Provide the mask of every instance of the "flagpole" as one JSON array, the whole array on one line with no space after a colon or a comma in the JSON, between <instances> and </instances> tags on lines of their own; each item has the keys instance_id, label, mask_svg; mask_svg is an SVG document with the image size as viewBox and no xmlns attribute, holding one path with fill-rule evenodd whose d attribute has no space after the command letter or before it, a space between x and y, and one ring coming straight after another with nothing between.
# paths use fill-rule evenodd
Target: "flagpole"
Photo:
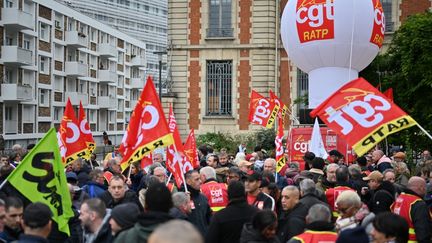
<instances>
[{"instance_id":1,"label":"flagpole","mask_svg":"<svg viewBox=\"0 0 432 243\"><path fill-rule=\"evenodd\" d=\"M3 188L7 181L7 178L5 178L5 179L0 185L0 190Z\"/></svg>"},{"instance_id":2,"label":"flagpole","mask_svg":"<svg viewBox=\"0 0 432 243\"><path fill-rule=\"evenodd\" d=\"M172 174L171 172L167 180L166 185L166 187L169 183L172 177L173 172Z\"/></svg>"},{"instance_id":3,"label":"flagpole","mask_svg":"<svg viewBox=\"0 0 432 243\"><path fill-rule=\"evenodd\" d=\"M184 184L185 192L187 193L188 191L185 178L183 171L183 165L182 160L181 162L176 162L181 164L180 165L179 167L180 167L182 179ZM179 151L177 150L175 142L173 144L175 152L176 153Z\"/></svg>"},{"instance_id":4,"label":"flagpole","mask_svg":"<svg viewBox=\"0 0 432 243\"><path fill-rule=\"evenodd\" d=\"M432 137L431 134L428 133L420 124L416 123L416 125L429 137L432 141Z\"/></svg>"}]
</instances>

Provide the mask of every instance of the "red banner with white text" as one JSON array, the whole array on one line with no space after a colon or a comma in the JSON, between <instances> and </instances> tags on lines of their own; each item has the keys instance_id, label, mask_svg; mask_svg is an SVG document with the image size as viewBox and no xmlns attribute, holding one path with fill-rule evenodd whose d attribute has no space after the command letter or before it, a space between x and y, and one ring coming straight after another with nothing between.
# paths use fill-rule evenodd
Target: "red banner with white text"
<instances>
[{"instance_id":1,"label":"red banner with white text","mask_svg":"<svg viewBox=\"0 0 432 243\"><path fill-rule=\"evenodd\" d=\"M335 92L335 93L310 113L312 117L319 116L322 121L330 128L346 140L349 145L353 148L357 155L361 156L366 153L387 136L391 134L416 125L415 121L401 109L380 92L363 78L359 78L348 83Z\"/></svg>"},{"instance_id":2,"label":"red banner with white text","mask_svg":"<svg viewBox=\"0 0 432 243\"><path fill-rule=\"evenodd\" d=\"M88 152L85 156L85 159L90 159L90 155L92 154L95 149L95 145L96 145L87 119L86 118L85 112L82 105L82 103L80 100L79 113L79 117L78 115L79 121L79 126L81 134L87 146Z\"/></svg>"},{"instance_id":3,"label":"red banner with white text","mask_svg":"<svg viewBox=\"0 0 432 243\"><path fill-rule=\"evenodd\" d=\"M268 128L272 128L279 110L279 106L273 101L264 97L258 93L256 91L252 90L250 102L249 113L249 120L252 124L256 124Z\"/></svg>"}]
</instances>

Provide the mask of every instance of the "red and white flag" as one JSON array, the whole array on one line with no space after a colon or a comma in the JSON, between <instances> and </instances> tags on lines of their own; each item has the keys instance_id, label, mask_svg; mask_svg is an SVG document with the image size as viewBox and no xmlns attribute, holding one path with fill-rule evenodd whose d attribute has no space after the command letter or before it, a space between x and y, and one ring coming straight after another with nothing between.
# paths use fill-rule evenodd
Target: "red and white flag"
<instances>
[{"instance_id":1,"label":"red and white flag","mask_svg":"<svg viewBox=\"0 0 432 243\"><path fill-rule=\"evenodd\" d=\"M274 102L278 105L280 109L279 108L278 116L281 116L283 120L281 121L284 121L284 119L288 111L288 107L280 100L272 90L269 91L270 99L270 100Z\"/></svg>"},{"instance_id":2,"label":"red and white flag","mask_svg":"<svg viewBox=\"0 0 432 243\"><path fill-rule=\"evenodd\" d=\"M187 161L188 161L192 164L193 168L197 168L200 166L197 149L196 142L195 134L194 133L194 129L191 129L191 130L187 139L184 145L184 153Z\"/></svg>"},{"instance_id":3,"label":"red and white flag","mask_svg":"<svg viewBox=\"0 0 432 243\"><path fill-rule=\"evenodd\" d=\"M63 163L68 164L79 158L84 157L88 151L87 150L87 146L83 137L80 130L80 126L78 120L75 115L75 113L69 98L68 98L66 106L62 120L60 126L58 134L58 140Z\"/></svg>"},{"instance_id":4,"label":"red and white flag","mask_svg":"<svg viewBox=\"0 0 432 243\"><path fill-rule=\"evenodd\" d=\"M142 169L143 169L152 164L153 164L153 162L152 153L150 153L146 155L142 158L141 163L140 165Z\"/></svg>"},{"instance_id":5,"label":"red and white flag","mask_svg":"<svg viewBox=\"0 0 432 243\"><path fill-rule=\"evenodd\" d=\"M326 123L328 127L341 136L354 150L359 157L366 153L387 136L391 134L413 126L417 124L415 120L408 115L400 108L395 104L389 101L387 97L385 96L363 78L359 78L348 83L335 92L335 93L311 112L312 117L319 116L322 121Z\"/></svg>"},{"instance_id":6,"label":"red and white flag","mask_svg":"<svg viewBox=\"0 0 432 243\"><path fill-rule=\"evenodd\" d=\"M164 147L174 143L172 134L169 130L160 101L151 78L149 76L132 115L126 132L122 140L121 149L121 153L123 153L123 159L121 165L122 170L125 170L133 161L141 161L143 157L152 151L160 147Z\"/></svg>"},{"instance_id":7,"label":"red and white flag","mask_svg":"<svg viewBox=\"0 0 432 243\"><path fill-rule=\"evenodd\" d=\"M80 101L78 121L79 121L79 126L81 134L87 146L88 152L85 156L85 159L90 159L90 155L92 154L95 149L95 142L87 119L86 118L85 112L82 105L81 101Z\"/></svg>"},{"instance_id":8,"label":"red and white flag","mask_svg":"<svg viewBox=\"0 0 432 243\"><path fill-rule=\"evenodd\" d=\"M178 131L177 125L173 110L170 104L170 111L168 124L170 131L173 135L174 139L174 143L172 145L168 146L166 160L167 169L172 173L178 187L180 187L184 177L183 174L190 170L193 170L193 167L189 161L187 161L183 151L183 144L181 143L181 139L180 135Z\"/></svg>"},{"instance_id":9,"label":"red and white flag","mask_svg":"<svg viewBox=\"0 0 432 243\"><path fill-rule=\"evenodd\" d=\"M272 128L279 110L279 106L273 101L264 97L258 93L252 90L250 102L249 113L249 120L252 124L256 124L268 128Z\"/></svg>"},{"instance_id":10,"label":"red and white flag","mask_svg":"<svg viewBox=\"0 0 432 243\"><path fill-rule=\"evenodd\" d=\"M283 125L283 121L282 117L279 117L278 120L278 131L277 135L275 139L275 146L276 160L277 164L276 171L278 172L284 167L286 163L286 159L283 146L284 129Z\"/></svg>"}]
</instances>

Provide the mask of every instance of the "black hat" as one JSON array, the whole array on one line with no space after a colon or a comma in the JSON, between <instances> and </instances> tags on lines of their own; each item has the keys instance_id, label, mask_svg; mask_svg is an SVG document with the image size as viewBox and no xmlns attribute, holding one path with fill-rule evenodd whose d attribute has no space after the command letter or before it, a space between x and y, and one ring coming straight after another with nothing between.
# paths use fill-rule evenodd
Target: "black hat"
<instances>
[{"instance_id":1,"label":"black hat","mask_svg":"<svg viewBox=\"0 0 432 243\"><path fill-rule=\"evenodd\" d=\"M124 203L126 204L121 204L113 208L111 214L112 219L123 229L126 229L131 227L136 223L138 219L139 209L137 205L133 203Z\"/></svg>"},{"instance_id":2,"label":"black hat","mask_svg":"<svg viewBox=\"0 0 432 243\"><path fill-rule=\"evenodd\" d=\"M238 181L232 181L228 186L227 192L228 196L228 199L231 200L239 198L245 198L245 188L242 182Z\"/></svg>"},{"instance_id":3,"label":"black hat","mask_svg":"<svg viewBox=\"0 0 432 243\"><path fill-rule=\"evenodd\" d=\"M262 179L262 177L260 173L256 171L252 171L251 173L248 173L247 178L248 181L261 181Z\"/></svg>"},{"instance_id":4,"label":"black hat","mask_svg":"<svg viewBox=\"0 0 432 243\"><path fill-rule=\"evenodd\" d=\"M309 152L309 151L305 153L303 157L305 160L311 161L315 158L315 154L313 152Z\"/></svg>"},{"instance_id":5,"label":"black hat","mask_svg":"<svg viewBox=\"0 0 432 243\"><path fill-rule=\"evenodd\" d=\"M331 150L329 153L330 156L343 157L343 153L342 155L339 151L335 150Z\"/></svg>"},{"instance_id":6,"label":"black hat","mask_svg":"<svg viewBox=\"0 0 432 243\"><path fill-rule=\"evenodd\" d=\"M312 168L323 170L325 166L325 162L323 158L319 157L315 157L312 161Z\"/></svg>"},{"instance_id":7,"label":"black hat","mask_svg":"<svg viewBox=\"0 0 432 243\"><path fill-rule=\"evenodd\" d=\"M23 220L25 225L31 228L41 228L47 225L51 219L52 215L52 213L50 209L46 204L40 202L36 202L28 205L25 209L23 213Z\"/></svg>"}]
</instances>

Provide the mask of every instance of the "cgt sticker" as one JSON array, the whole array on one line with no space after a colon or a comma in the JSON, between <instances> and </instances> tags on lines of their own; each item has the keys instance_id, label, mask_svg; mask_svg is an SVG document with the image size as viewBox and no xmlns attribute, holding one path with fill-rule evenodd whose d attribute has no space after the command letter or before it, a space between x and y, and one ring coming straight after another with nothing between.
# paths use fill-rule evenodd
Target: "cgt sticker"
<instances>
[{"instance_id":1,"label":"cgt sticker","mask_svg":"<svg viewBox=\"0 0 432 243\"><path fill-rule=\"evenodd\" d=\"M372 2L374 9L374 21L372 33L370 40L370 42L378 46L378 48L381 48L383 43L385 31L385 18L383 9L380 0L372 0Z\"/></svg>"},{"instance_id":2,"label":"cgt sticker","mask_svg":"<svg viewBox=\"0 0 432 243\"><path fill-rule=\"evenodd\" d=\"M296 18L297 30L300 42L301 43L305 43L310 41L330 39L334 39L334 5L333 0L298 0L296 10Z\"/></svg>"}]
</instances>

